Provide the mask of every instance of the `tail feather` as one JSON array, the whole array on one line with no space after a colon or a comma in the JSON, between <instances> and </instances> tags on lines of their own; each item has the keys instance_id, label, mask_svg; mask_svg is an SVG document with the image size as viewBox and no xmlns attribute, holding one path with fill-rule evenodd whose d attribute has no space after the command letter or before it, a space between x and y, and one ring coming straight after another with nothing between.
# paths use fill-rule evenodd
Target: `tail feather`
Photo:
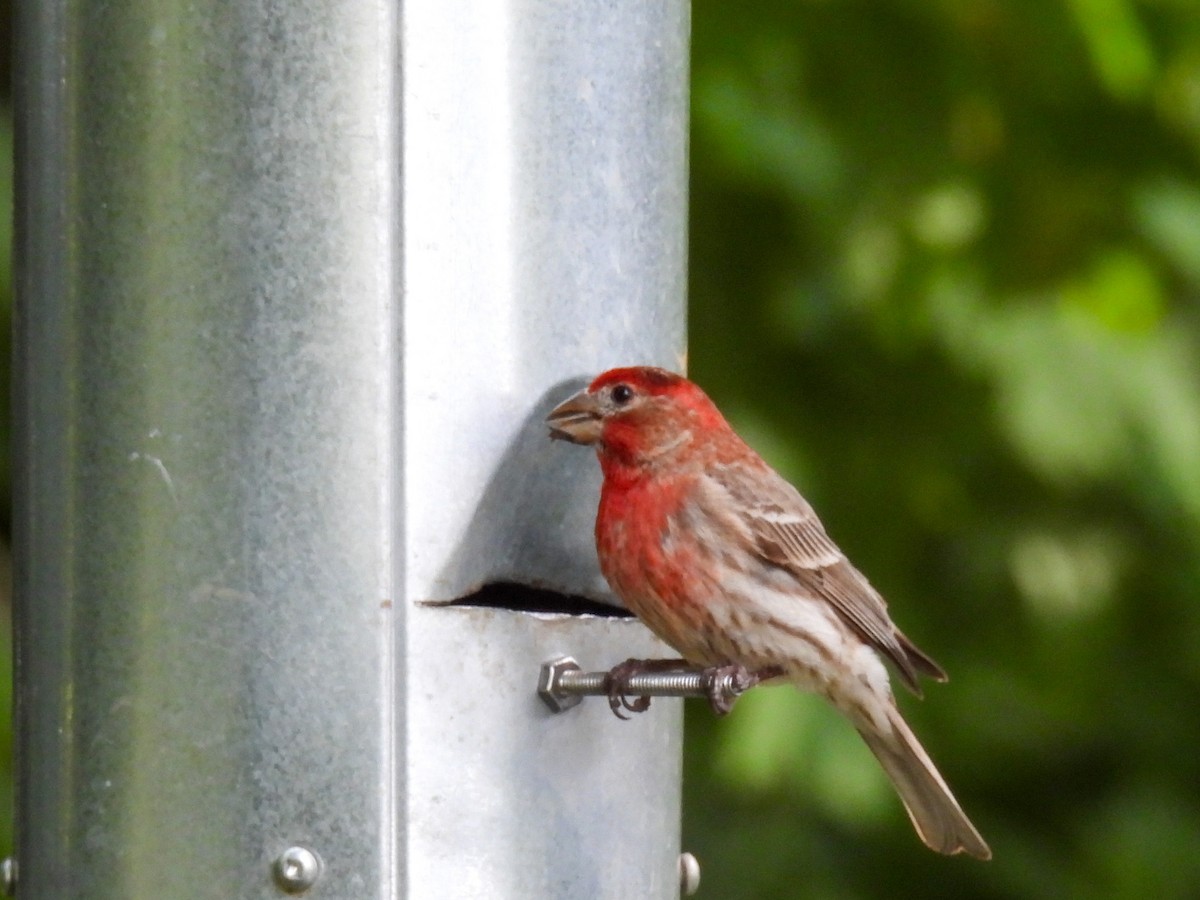
<instances>
[{"instance_id":1,"label":"tail feather","mask_svg":"<svg viewBox=\"0 0 1200 900\"><path fill-rule=\"evenodd\" d=\"M868 725L857 729L888 775L899 795L921 840L933 850L946 854L966 853L983 861L991 858L991 850L961 808L931 760L897 710L893 707L889 710L890 734L881 734Z\"/></svg>"},{"instance_id":2,"label":"tail feather","mask_svg":"<svg viewBox=\"0 0 1200 900\"><path fill-rule=\"evenodd\" d=\"M909 664L919 673L939 682L945 682L949 679L944 669L926 653L918 647L903 633L896 629L895 636L900 645Z\"/></svg>"}]
</instances>

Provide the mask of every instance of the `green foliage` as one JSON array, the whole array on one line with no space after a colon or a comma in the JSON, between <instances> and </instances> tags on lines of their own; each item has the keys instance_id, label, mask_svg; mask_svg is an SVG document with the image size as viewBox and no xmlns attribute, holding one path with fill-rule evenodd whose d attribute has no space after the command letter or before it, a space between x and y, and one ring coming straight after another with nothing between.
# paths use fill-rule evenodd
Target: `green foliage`
<instances>
[{"instance_id":1,"label":"green foliage","mask_svg":"<svg viewBox=\"0 0 1200 900\"><path fill-rule=\"evenodd\" d=\"M817 700L774 687L746 698L725 722L689 708L684 844L702 860L706 896L725 898L1006 897L1200 897L1200 607L1194 600L1200 551L1200 6L1165 0L939 0L778 0L748 5L699 0L694 4L691 315L691 369L750 439L807 493L840 544L888 597L897 622L951 671L952 682L899 702L996 853L993 863L942 859L921 848L875 765L847 726Z\"/></svg>"}]
</instances>

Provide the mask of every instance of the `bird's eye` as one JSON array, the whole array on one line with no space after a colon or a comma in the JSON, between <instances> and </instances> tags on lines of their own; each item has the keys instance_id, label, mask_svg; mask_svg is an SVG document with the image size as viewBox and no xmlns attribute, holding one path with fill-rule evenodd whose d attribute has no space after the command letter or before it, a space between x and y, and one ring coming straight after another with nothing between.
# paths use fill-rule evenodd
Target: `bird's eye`
<instances>
[{"instance_id":1,"label":"bird's eye","mask_svg":"<svg viewBox=\"0 0 1200 900\"><path fill-rule=\"evenodd\" d=\"M610 396L613 402L618 406L622 406L629 402L634 396L634 391L628 384L618 384L612 388Z\"/></svg>"}]
</instances>

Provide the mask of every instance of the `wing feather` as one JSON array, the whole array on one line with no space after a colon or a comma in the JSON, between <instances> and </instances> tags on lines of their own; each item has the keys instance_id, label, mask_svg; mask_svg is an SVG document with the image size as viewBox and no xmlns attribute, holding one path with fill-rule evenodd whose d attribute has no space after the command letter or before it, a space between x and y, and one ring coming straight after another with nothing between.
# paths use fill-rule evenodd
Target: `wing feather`
<instances>
[{"instance_id":1,"label":"wing feather","mask_svg":"<svg viewBox=\"0 0 1200 900\"><path fill-rule=\"evenodd\" d=\"M830 539L814 510L795 488L764 464L762 470L748 471L742 466L719 467L709 473L727 494L731 505L738 513L760 559L788 571L803 591L827 601L840 617L866 641L894 663L903 682L919 696L918 672L945 681L945 672L896 628L889 617L884 599Z\"/></svg>"}]
</instances>

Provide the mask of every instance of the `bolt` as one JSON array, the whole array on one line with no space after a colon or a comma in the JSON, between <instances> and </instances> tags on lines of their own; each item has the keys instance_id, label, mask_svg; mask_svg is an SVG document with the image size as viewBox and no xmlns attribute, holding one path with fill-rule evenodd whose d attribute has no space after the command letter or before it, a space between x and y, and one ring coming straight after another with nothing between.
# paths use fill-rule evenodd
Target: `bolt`
<instances>
[{"instance_id":1,"label":"bolt","mask_svg":"<svg viewBox=\"0 0 1200 900\"><path fill-rule=\"evenodd\" d=\"M18 870L16 859L12 857L6 857L0 864L0 884L2 884L4 895L10 897L15 896Z\"/></svg>"},{"instance_id":2,"label":"bolt","mask_svg":"<svg viewBox=\"0 0 1200 900\"><path fill-rule=\"evenodd\" d=\"M689 852L684 852L680 854L678 862L680 887L681 895L687 897L692 896L697 893L700 885L700 866L695 856Z\"/></svg>"},{"instance_id":3,"label":"bolt","mask_svg":"<svg viewBox=\"0 0 1200 900\"><path fill-rule=\"evenodd\" d=\"M727 713L739 696L757 683L760 678L737 667L728 666L703 669L683 668L634 674L624 686L627 696L708 697L718 715ZM565 656L544 663L541 668L538 685L538 694L552 711L561 712L580 703L583 696L605 695L609 690L610 672L584 672L573 658Z\"/></svg>"},{"instance_id":4,"label":"bolt","mask_svg":"<svg viewBox=\"0 0 1200 900\"><path fill-rule=\"evenodd\" d=\"M283 891L293 894L303 893L313 886L320 876L323 866L321 859L314 851L302 846L292 846L285 850L276 860L273 868L276 882Z\"/></svg>"}]
</instances>

